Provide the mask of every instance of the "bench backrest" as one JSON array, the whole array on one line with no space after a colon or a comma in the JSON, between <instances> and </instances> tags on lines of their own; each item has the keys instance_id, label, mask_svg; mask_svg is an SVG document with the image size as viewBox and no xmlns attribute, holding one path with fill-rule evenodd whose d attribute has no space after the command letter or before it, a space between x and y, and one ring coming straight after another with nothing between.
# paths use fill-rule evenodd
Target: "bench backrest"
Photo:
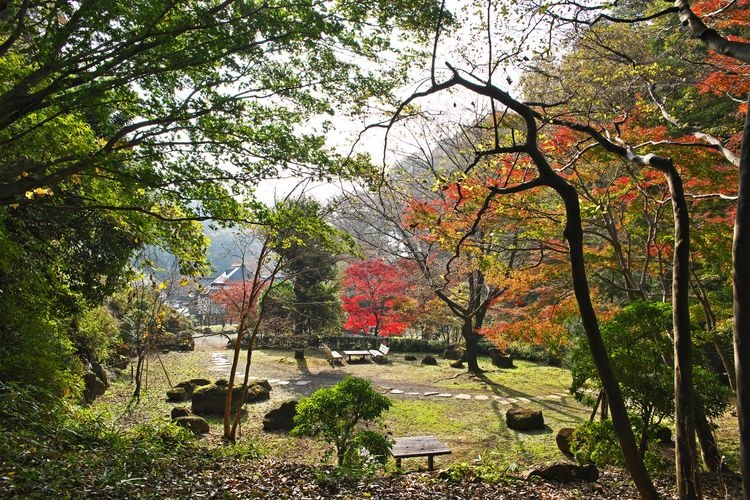
<instances>
[{"instance_id":1,"label":"bench backrest","mask_svg":"<svg viewBox=\"0 0 750 500\"><path fill-rule=\"evenodd\" d=\"M389 347L384 344L380 344L379 348L378 349L384 356L387 355L390 349Z\"/></svg>"},{"instance_id":2,"label":"bench backrest","mask_svg":"<svg viewBox=\"0 0 750 500\"><path fill-rule=\"evenodd\" d=\"M328 358L331 358L332 356L332 352L330 348L325 344L321 344L320 347Z\"/></svg>"}]
</instances>

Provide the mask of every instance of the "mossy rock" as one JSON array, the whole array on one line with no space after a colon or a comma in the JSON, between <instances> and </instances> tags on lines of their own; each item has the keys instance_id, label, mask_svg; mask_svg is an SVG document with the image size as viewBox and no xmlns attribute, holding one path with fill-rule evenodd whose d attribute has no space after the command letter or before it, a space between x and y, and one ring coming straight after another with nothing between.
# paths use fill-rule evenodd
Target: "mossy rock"
<instances>
[{"instance_id":1,"label":"mossy rock","mask_svg":"<svg viewBox=\"0 0 750 500\"><path fill-rule=\"evenodd\" d=\"M545 428L543 415L541 410L535 410L527 408L516 408L510 409L506 412L506 423L508 428L521 431L540 430Z\"/></svg>"},{"instance_id":2,"label":"mossy rock","mask_svg":"<svg viewBox=\"0 0 750 500\"><path fill-rule=\"evenodd\" d=\"M193 434L200 435L209 433L210 429L208 422L201 417L194 415L189 415L187 416L182 416L178 417L173 420L176 425L189 429Z\"/></svg>"},{"instance_id":3,"label":"mossy rock","mask_svg":"<svg viewBox=\"0 0 750 500\"><path fill-rule=\"evenodd\" d=\"M179 417L189 416L192 414L190 408L183 406L179 406L172 408L171 413L170 415L173 420Z\"/></svg>"},{"instance_id":4,"label":"mossy rock","mask_svg":"<svg viewBox=\"0 0 750 500\"><path fill-rule=\"evenodd\" d=\"M165 392L168 400L172 402L182 402L187 401L191 398L191 393L183 387L176 387Z\"/></svg>"},{"instance_id":5,"label":"mossy rock","mask_svg":"<svg viewBox=\"0 0 750 500\"><path fill-rule=\"evenodd\" d=\"M437 360L434 356L428 355L423 358L421 362L424 365L433 366L437 366L438 364Z\"/></svg>"},{"instance_id":6,"label":"mossy rock","mask_svg":"<svg viewBox=\"0 0 750 500\"><path fill-rule=\"evenodd\" d=\"M225 401L228 389L225 385L210 384L196 388L193 392L192 401L192 412L198 414L224 414ZM233 388L232 396L232 412L237 411L244 387L240 386Z\"/></svg>"},{"instance_id":7,"label":"mossy rock","mask_svg":"<svg viewBox=\"0 0 750 500\"><path fill-rule=\"evenodd\" d=\"M252 383L248 388L246 399L246 403L255 403L265 401L270 399L270 389L264 385L260 383Z\"/></svg>"}]
</instances>

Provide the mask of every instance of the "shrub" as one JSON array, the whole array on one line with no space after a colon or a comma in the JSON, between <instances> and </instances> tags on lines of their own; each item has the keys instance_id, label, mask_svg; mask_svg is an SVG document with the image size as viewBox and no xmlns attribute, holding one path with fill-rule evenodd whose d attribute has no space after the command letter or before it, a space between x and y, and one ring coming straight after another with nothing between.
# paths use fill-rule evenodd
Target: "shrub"
<instances>
[{"instance_id":1,"label":"shrub","mask_svg":"<svg viewBox=\"0 0 750 500\"><path fill-rule=\"evenodd\" d=\"M384 464L390 452L391 443L386 436L370 429L362 428L359 424L377 422L381 416L392 404L390 400L373 389L369 381L352 377L347 377L330 388L319 389L309 397L303 399L299 402L294 420L295 425L291 435L300 436L322 437L335 446L339 466L351 467L366 463L369 457Z\"/></svg>"},{"instance_id":2,"label":"shrub","mask_svg":"<svg viewBox=\"0 0 750 500\"><path fill-rule=\"evenodd\" d=\"M576 461L582 464L594 464L600 467L611 466L624 467L624 458L615 433L612 421L608 419L603 421L586 422L577 426L571 440L571 451ZM659 453L652 450L646 450L644 457L644 464L651 474L665 470L665 461ZM630 418L634 433L639 434L643 426L641 419L637 417Z\"/></svg>"}]
</instances>

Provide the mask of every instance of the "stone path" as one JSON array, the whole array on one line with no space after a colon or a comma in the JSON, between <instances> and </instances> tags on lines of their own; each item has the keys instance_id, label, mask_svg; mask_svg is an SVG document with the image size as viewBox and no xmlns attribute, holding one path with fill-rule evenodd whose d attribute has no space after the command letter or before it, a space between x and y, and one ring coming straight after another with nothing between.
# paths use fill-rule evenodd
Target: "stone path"
<instances>
[{"instance_id":1,"label":"stone path","mask_svg":"<svg viewBox=\"0 0 750 500\"><path fill-rule=\"evenodd\" d=\"M555 401L559 401L566 397L570 397L569 393L559 393L542 396L526 397L505 397L492 394L481 394L453 393L435 391L417 392L394 388L380 388L381 392L395 396L437 398L465 400L490 401L496 402L502 405L520 403L529 403L533 401L541 401L546 400ZM212 352L212 371L224 373L232 365L226 352ZM314 380L298 379L294 380L268 379L268 382L273 386L294 386L303 387L312 384ZM255 380L260 378L251 376L250 379Z\"/></svg>"}]
</instances>

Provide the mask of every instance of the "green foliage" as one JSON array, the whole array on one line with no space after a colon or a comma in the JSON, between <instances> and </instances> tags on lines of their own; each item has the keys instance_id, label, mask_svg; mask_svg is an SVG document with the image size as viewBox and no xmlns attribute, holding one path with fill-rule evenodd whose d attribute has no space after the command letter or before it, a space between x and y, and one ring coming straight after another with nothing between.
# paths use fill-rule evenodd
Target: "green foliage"
<instances>
[{"instance_id":1,"label":"green foliage","mask_svg":"<svg viewBox=\"0 0 750 500\"><path fill-rule=\"evenodd\" d=\"M514 472L514 464L508 464L503 461L491 458L483 458L476 464L472 464L465 462L453 462L444 470L440 472L440 478L450 482L459 484L478 481L494 484L505 482L511 482L516 480L508 474Z\"/></svg>"},{"instance_id":2,"label":"green foliage","mask_svg":"<svg viewBox=\"0 0 750 500\"><path fill-rule=\"evenodd\" d=\"M612 364L628 409L645 423L647 436L653 431L655 424L663 419L672 417L674 410L674 377L672 359L673 347L670 334L672 326L672 310L670 304L640 301L628 305L609 322L602 326L602 337L609 353ZM579 339L574 348L571 359L572 365L572 390L576 398L585 404L593 405L591 394L598 392L600 384L587 343ZM720 384L716 376L696 363L694 367L694 381L697 403L702 406L709 417L719 416L727 407L729 395L727 389Z\"/></svg>"},{"instance_id":3,"label":"green foliage","mask_svg":"<svg viewBox=\"0 0 750 500\"><path fill-rule=\"evenodd\" d=\"M611 420L607 419L602 421L585 422L577 426L571 440L571 450L576 461L583 464L592 463L600 467L609 466L624 467L624 458ZM644 463L651 474L663 472L666 465L658 450L645 450ZM631 424L636 435L642 432L642 421L636 417L631 419ZM653 432L651 432L651 438L653 438Z\"/></svg>"},{"instance_id":4,"label":"green foliage","mask_svg":"<svg viewBox=\"0 0 750 500\"><path fill-rule=\"evenodd\" d=\"M4 471L13 471L14 494L21 497L69 497L71 491L81 491L85 488L97 487L119 497L132 492L133 479L165 471L176 461L179 454L192 448L194 439L188 430L163 421L140 424L130 432L124 432L113 425L108 415L101 412L75 406L43 389L22 385L0 383L0 454ZM71 466L78 468L79 472L71 474ZM84 471L99 471L89 477Z\"/></svg>"},{"instance_id":5,"label":"green foliage","mask_svg":"<svg viewBox=\"0 0 750 500\"><path fill-rule=\"evenodd\" d=\"M300 401L294 420L295 424L292 434L296 436L319 436L335 446L339 466L356 466L372 459L384 464L387 459L391 444L385 435L369 429L363 429L359 424L370 424L379 421L381 416L392 404L390 400L373 389L369 381L353 377L347 377L332 387L318 390L310 396ZM362 449L367 452L363 456Z\"/></svg>"},{"instance_id":6,"label":"green foliage","mask_svg":"<svg viewBox=\"0 0 750 500\"><path fill-rule=\"evenodd\" d=\"M105 305L87 310L78 318L77 326L72 335L72 341L78 354L89 361L102 361L106 360L115 346L120 342L119 331L119 322Z\"/></svg>"}]
</instances>

